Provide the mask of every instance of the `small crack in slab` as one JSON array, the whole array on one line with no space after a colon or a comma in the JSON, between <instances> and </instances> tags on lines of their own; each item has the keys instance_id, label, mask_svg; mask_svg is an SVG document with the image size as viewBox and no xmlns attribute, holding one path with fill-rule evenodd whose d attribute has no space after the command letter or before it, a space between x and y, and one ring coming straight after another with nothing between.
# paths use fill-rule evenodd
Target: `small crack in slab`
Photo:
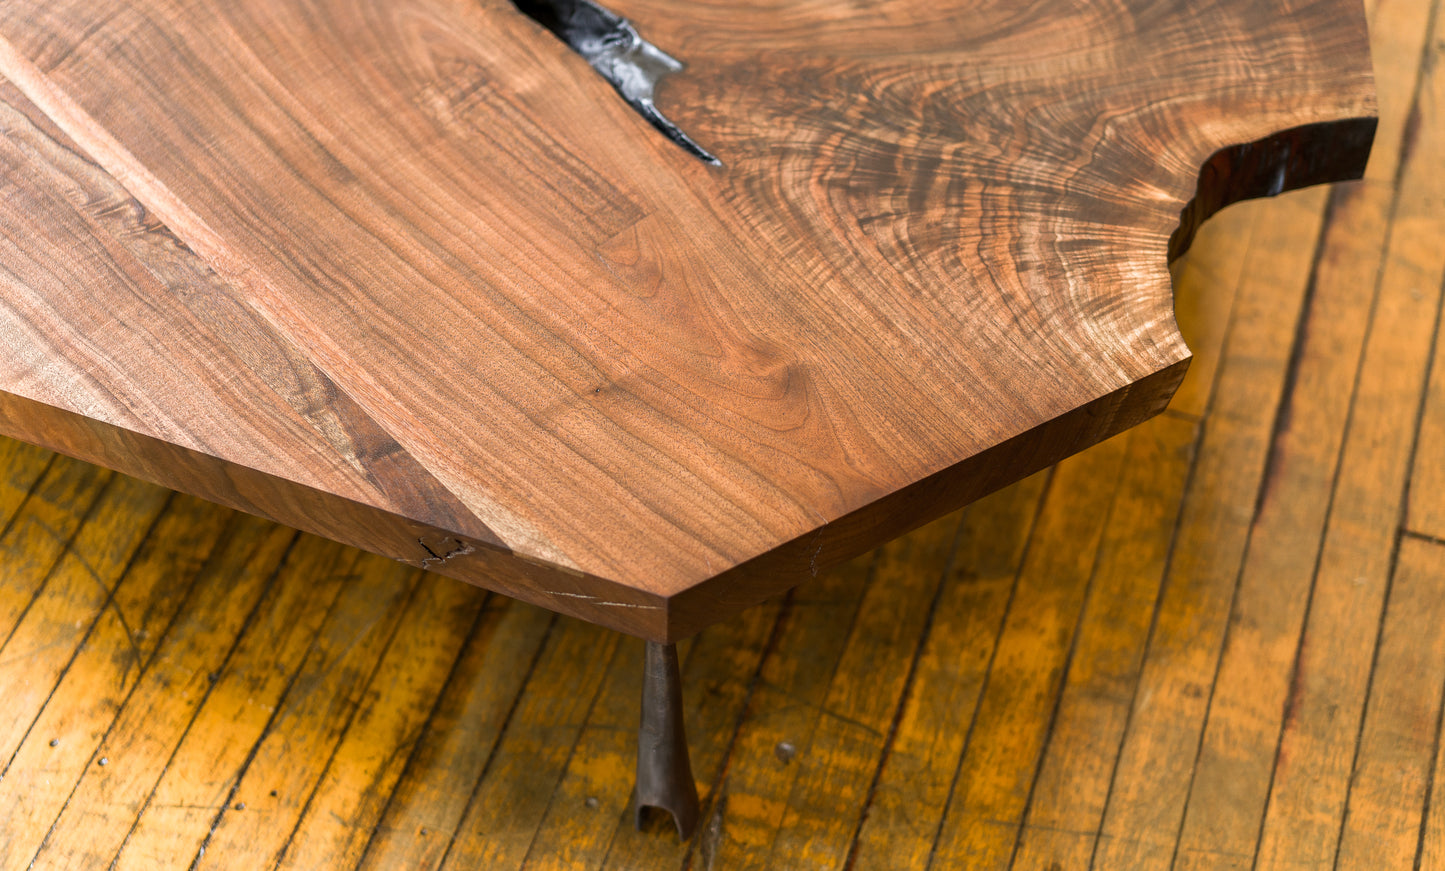
<instances>
[{"instance_id":1,"label":"small crack in slab","mask_svg":"<svg viewBox=\"0 0 1445 871\"><path fill-rule=\"evenodd\" d=\"M473 553L476 549L471 545L456 539L449 539L454 546L444 553L437 553L423 538L418 538L417 542L429 555L421 560L420 565L421 569L428 569L446 562L451 559Z\"/></svg>"}]
</instances>

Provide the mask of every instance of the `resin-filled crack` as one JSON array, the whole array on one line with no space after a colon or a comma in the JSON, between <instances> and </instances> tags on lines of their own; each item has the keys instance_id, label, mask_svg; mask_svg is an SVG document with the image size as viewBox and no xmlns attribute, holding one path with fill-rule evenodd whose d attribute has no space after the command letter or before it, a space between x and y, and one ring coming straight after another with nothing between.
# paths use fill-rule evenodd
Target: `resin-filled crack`
<instances>
[{"instance_id":1,"label":"resin-filled crack","mask_svg":"<svg viewBox=\"0 0 1445 871\"><path fill-rule=\"evenodd\" d=\"M656 129L693 155L712 165L722 165L720 160L697 143L662 114L654 104L654 92L657 82L665 76L683 70L683 64L641 37L628 20L588 0L511 0L519 10L555 35L582 57L641 115Z\"/></svg>"}]
</instances>

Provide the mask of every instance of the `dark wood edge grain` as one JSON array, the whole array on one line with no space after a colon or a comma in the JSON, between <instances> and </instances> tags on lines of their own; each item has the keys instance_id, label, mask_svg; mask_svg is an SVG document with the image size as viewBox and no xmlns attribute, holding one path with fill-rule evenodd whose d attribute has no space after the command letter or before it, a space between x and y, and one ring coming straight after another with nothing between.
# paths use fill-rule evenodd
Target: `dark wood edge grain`
<instances>
[{"instance_id":1,"label":"dark wood edge grain","mask_svg":"<svg viewBox=\"0 0 1445 871\"><path fill-rule=\"evenodd\" d=\"M15 394L0 392L0 434L289 526L632 635L658 640L667 636L665 600L652 593L563 567L533 562L493 545L423 524L383 510Z\"/></svg>"},{"instance_id":2,"label":"dark wood edge grain","mask_svg":"<svg viewBox=\"0 0 1445 871\"><path fill-rule=\"evenodd\" d=\"M1187 359L985 451L672 596L662 596L561 567L533 562L503 550L329 493L18 395L0 392L0 433L145 480L625 633L655 641L678 641L809 579L827 569L991 493L1026 476L1135 425L1164 409L1187 369Z\"/></svg>"},{"instance_id":3,"label":"dark wood edge grain","mask_svg":"<svg viewBox=\"0 0 1445 871\"><path fill-rule=\"evenodd\" d=\"M1169 239L1168 256L1171 263L1187 251L1202 223L1221 209L1236 202L1270 196L1318 184L1355 180L1364 176L1378 121L1377 117L1356 117L1295 127L1252 142L1223 148L1213 154L1201 168L1195 195L1181 212L1179 225Z\"/></svg>"},{"instance_id":4,"label":"dark wood edge grain","mask_svg":"<svg viewBox=\"0 0 1445 871\"><path fill-rule=\"evenodd\" d=\"M718 621L807 580L828 569L1047 467L1163 412L1184 377L1190 360L1186 358L1122 389L1080 407L876 501L666 600L668 641L683 639Z\"/></svg>"}]
</instances>

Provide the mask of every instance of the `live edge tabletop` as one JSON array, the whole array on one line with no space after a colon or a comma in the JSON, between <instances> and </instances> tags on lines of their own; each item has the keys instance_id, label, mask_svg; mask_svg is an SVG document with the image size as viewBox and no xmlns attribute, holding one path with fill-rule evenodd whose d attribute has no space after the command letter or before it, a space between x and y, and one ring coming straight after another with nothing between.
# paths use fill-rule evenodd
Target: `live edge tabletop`
<instances>
[{"instance_id":1,"label":"live edge tabletop","mask_svg":"<svg viewBox=\"0 0 1445 871\"><path fill-rule=\"evenodd\" d=\"M1360 0L607 0L7 0L0 6L0 432L655 641L673 641L1163 410L1190 358L1175 324L1168 264L1207 215L1232 201L1362 173L1376 111Z\"/></svg>"}]
</instances>

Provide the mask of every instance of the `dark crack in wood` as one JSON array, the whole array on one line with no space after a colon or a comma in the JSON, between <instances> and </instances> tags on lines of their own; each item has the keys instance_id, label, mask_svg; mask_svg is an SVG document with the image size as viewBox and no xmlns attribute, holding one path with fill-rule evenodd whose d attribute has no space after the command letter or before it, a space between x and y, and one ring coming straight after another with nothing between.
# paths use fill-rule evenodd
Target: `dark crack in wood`
<instances>
[{"instance_id":1,"label":"dark crack in wood","mask_svg":"<svg viewBox=\"0 0 1445 871\"><path fill-rule=\"evenodd\" d=\"M685 150L711 165L721 166L720 160L693 140L655 107L654 98L655 84L665 76L683 70L683 64L641 37L628 20L588 0L512 0L517 9L554 34L588 62L651 125Z\"/></svg>"}]
</instances>

